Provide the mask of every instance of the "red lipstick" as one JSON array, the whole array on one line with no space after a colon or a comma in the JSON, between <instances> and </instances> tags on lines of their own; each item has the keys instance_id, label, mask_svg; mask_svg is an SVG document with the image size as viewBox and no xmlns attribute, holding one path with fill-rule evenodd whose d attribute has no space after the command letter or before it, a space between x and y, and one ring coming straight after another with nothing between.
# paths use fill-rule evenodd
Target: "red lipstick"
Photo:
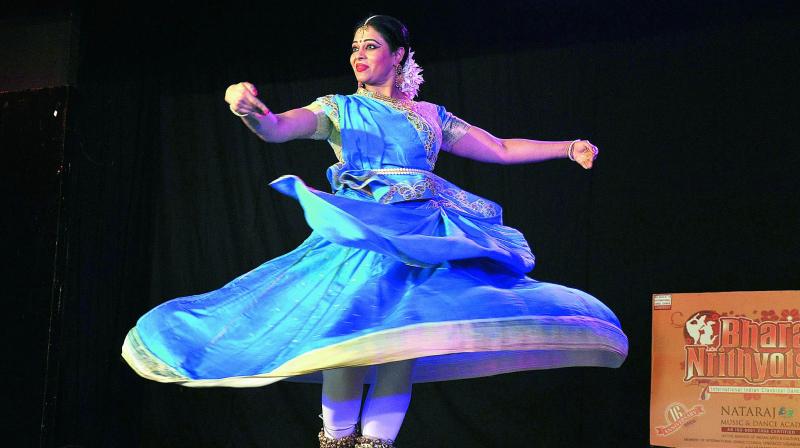
<instances>
[{"instance_id":1,"label":"red lipstick","mask_svg":"<svg viewBox=\"0 0 800 448\"><path fill-rule=\"evenodd\" d=\"M363 64L356 64L356 69L358 72L362 72L368 69L369 68L367 65Z\"/></svg>"}]
</instances>

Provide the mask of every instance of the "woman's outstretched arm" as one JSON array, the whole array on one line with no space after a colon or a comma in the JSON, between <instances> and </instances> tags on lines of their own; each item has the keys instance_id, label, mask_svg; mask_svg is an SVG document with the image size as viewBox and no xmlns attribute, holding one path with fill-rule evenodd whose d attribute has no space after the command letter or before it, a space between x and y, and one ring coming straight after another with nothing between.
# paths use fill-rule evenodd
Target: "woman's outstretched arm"
<instances>
[{"instance_id":1,"label":"woman's outstretched arm","mask_svg":"<svg viewBox=\"0 0 800 448\"><path fill-rule=\"evenodd\" d=\"M516 164L531 163L560 158L568 158L570 145L572 144L572 158L586 169L590 169L597 154L597 148L586 140L570 141L541 141L517 138L505 139L499 138L476 126L471 126L468 131L451 146L450 152L456 155L483 162L506 164Z\"/></svg>"},{"instance_id":2,"label":"woman's outstretched arm","mask_svg":"<svg viewBox=\"0 0 800 448\"><path fill-rule=\"evenodd\" d=\"M278 143L301 138L309 138L316 132L317 118L311 110L300 108L294 109L278 114L272 113L257 97L258 93L254 85L247 82L242 82L228 87L225 94L225 101L229 103L231 111L239 115L245 124L265 142Z\"/></svg>"}]
</instances>

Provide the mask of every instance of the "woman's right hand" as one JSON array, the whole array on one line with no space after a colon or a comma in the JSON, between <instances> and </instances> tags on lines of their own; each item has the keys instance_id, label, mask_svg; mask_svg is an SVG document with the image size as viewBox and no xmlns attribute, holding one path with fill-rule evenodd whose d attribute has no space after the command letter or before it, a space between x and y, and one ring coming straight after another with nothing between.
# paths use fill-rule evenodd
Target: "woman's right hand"
<instances>
[{"instance_id":1,"label":"woman's right hand","mask_svg":"<svg viewBox=\"0 0 800 448\"><path fill-rule=\"evenodd\" d=\"M229 105L230 110L235 113L240 115L253 114L259 115L259 111L264 115L268 115L271 111L257 98L258 92L254 85L248 82L241 82L227 87L225 94L225 100Z\"/></svg>"}]
</instances>

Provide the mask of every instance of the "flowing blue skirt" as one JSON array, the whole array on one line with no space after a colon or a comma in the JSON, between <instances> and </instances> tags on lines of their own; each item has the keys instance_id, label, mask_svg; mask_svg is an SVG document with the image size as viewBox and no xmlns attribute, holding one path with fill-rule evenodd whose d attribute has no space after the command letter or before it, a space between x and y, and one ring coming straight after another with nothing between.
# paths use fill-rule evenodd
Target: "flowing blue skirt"
<instances>
[{"instance_id":1,"label":"flowing blue skirt","mask_svg":"<svg viewBox=\"0 0 800 448\"><path fill-rule=\"evenodd\" d=\"M516 371L574 366L619 367L627 355L628 342L613 311L584 291L531 279L523 274L533 268L533 257L521 233L499 223L499 218L480 219L430 200L380 204L356 197L365 193L356 191L338 196L310 189L295 176L285 176L272 183L276 189L299 200L313 233L295 250L268 261L214 291L167 301L142 316L123 342L123 357L139 375L149 379L191 386L258 387L281 380L322 382L322 370L350 366L366 366L416 358L412 382L425 382L477 377ZM374 368L364 381L374 382Z\"/></svg>"}]
</instances>

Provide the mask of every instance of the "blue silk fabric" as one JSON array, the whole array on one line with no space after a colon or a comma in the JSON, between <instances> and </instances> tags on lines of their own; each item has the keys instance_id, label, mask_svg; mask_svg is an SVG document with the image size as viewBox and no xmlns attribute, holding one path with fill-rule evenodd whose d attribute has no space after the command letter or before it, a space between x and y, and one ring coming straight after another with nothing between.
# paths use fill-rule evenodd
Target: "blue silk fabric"
<instances>
[{"instance_id":1,"label":"blue silk fabric","mask_svg":"<svg viewBox=\"0 0 800 448\"><path fill-rule=\"evenodd\" d=\"M141 317L123 344L123 355L136 372L148 379L191 386L255 387L281 380L319 382L324 369L415 359L413 382L452 380L524 370L576 366L618 367L627 356L628 342L614 313L597 299L580 290L535 280L525 275L534 268L534 257L522 233L502 223L502 209L498 204L465 191L432 173L439 150L448 150L469 127L442 107L427 103L404 104L381 99L361 90L355 94L322 96L310 106L321 121L315 138L327 138L339 161L327 170L332 193L312 189L295 176L284 176L272 182L272 187L298 201L313 232L296 250L266 262L216 290L165 302ZM374 382L374 368L365 381Z\"/></svg>"}]
</instances>

